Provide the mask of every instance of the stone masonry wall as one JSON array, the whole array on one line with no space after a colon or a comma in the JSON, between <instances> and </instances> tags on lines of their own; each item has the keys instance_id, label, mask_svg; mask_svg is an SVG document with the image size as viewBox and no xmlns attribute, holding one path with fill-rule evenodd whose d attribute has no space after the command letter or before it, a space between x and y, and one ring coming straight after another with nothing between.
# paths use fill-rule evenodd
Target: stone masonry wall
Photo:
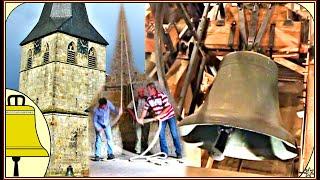
<instances>
[{"instance_id":1,"label":"stone masonry wall","mask_svg":"<svg viewBox=\"0 0 320 180\"><path fill-rule=\"evenodd\" d=\"M88 136L88 116L76 116L67 114L49 113L44 115L49 126L51 141L54 143L51 147L51 154L49 166L47 171L46 176L64 176L66 172L68 166L72 165L75 176L87 176L89 172L89 168L88 161L89 151L88 147L89 143Z\"/></svg>"}]
</instances>

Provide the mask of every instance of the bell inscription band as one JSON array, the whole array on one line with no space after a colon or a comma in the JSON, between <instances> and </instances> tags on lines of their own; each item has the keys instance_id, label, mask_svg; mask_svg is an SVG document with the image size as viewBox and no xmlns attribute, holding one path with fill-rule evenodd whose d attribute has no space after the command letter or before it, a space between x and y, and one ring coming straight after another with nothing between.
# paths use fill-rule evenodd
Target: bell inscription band
<instances>
[{"instance_id":1,"label":"bell inscription band","mask_svg":"<svg viewBox=\"0 0 320 180\"><path fill-rule=\"evenodd\" d=\"M215 160L223 160L225 156L242 159L253 160L278 159L283 160L291 159L297 156L297 152L293 136L281 126L281 118L279 106L278 89L278 69L275 63L268 57L255 52L243 51L231 53L225 56L222 61L214 83L207 98L198 111L182 120L183 121L179 124L182 138L188 143L200 143L199 147L208 150Z\"/></svg>"},{"instance_id":2,"label":"bell inscription band","mask_svg":"<svg viewBox=\"0 0 320 180\"><path fill-rule=\"evenodd\" d=\"M8 104L6 107L6 157L12 157L12 159L15 163L14 168L14 176L19 176L18 162L20 159L20 157L48 157L49 155L46 149L41 146L36 130L35 117L35 111L33 107L25 105L25 97L21 95L10 95L8 98ZM11 106L11 100L14 99L15 104ZM19 98L22 102L21 105L18 105Z\"/></svg>"}]
</instances>

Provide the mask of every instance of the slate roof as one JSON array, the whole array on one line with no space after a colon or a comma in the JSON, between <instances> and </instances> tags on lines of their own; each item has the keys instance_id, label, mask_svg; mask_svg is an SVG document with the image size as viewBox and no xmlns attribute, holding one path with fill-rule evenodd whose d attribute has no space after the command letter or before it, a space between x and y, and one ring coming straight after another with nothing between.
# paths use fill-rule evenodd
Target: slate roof
<instances>
[{"instance_id":1,"label":"slate roof","mask_svg":"<svg viewBox=\"0 0 320 180\"><path fill-rule=\"evenodd\" d=\"M39 20L36 25L28 35L19 45L23 45L42 37L57 32L61 32L73 36L78 37L97 43L104 45L108 45L108 43L97 31L90 23L88 17L85 5L84 3L45 3Z\"/></svg>"}]
</instances>

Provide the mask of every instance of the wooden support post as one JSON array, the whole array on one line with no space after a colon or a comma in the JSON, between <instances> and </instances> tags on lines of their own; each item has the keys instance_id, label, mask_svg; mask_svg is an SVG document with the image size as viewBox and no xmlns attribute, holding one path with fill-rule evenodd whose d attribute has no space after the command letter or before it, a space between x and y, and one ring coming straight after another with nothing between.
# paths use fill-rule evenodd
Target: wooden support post
<instances>
[{"instance_id":1,"label":"wooden support post","mask_svg":"<svg viewBox=\"0 0 320 180\"><path fill-rule=\"evenodd\" d=\"M161 48L162 42L161 29L163 29L162 24L164 14L163 9L163 4L159 3L157 3L155 9L155 47L156 45L155 52L155 58L157 70L158 80L161 86L165 87L167 89L166 83L164 70L164 66L162 61L163 57Z\"/></svg>"},{"instance_id":2,"label":"wooden support post","mask_svg":"<svg viewBox=\"0 0 320 180\"><path fill-rule=\"evenodd\" d=\"M241 159L240 158L238 167L237 171L240 172L241 172L242 167L242 163L244 161Z\"/></svg>"},{"instance_id":3,"label":"wooden support post","mask_svg":"<svg viewBox=\"0 0 320 180\"><path fill-rule=\"evenodd\" d=\"M311 157L314 147L314 134L315 123L314 112L315 114L314 107L315 100L314 97L314 93L315 89L314 82L314 63L309 63L308 67L307 86L306 110L306 114L305 118L303 138L304 138L304 142L302 148L302 159L300 169L301 172L304 168L306 168L308 162Z\"/></svg>"},{"instance_id":4,"label":"wooden support post","mask_svg":"<svg viewBox=\"0 0 320 180\"><path fill-rule=\"evenodd\" d=\"M200 90L200 86L202 81L203 75L204 70L207 59L207 57L205 56L203 57L202 58L201 63L199 69L197 78L196 83L195 89L193 95L193 99L191 103L191 105L189 111L189 115L193 113L195 109L196 105L196 102L199 97L198 95Z\"/></svg>"},{"instance_id":5,"label":"wooden support post","mask_svg":"<svg viewBox=\"0 0 320 180\"><path fill-rule=\"evenodd\" d=\"M207 168L211 169L214 161L211 155L209 155L207 163L205 168Z\"/></svg>"},{"instance_id":6,"label":"wooden support post","mask_svg":"<svg viewBox=\"0 0 320 180\"><path fill-rule=\"evenodd\" d=\"M187 91L188 85L190 84L192 72L193 72L194 66L196 63L199 50L200 49L196 46L194 46L191 56L190 62L188 68L186 75L185 80L183 84L181 92L180 97L178 104L178 115L181 115L185 98ZM209 8L209 4L207 4L204 10L203 15L198 28L197 33L198 37L202 38L204 33L204 28L207 22L207 16Z\"/></svg>"},{"instance_id":7,"label":"wooden support post","mask_svg":"<svg viewBox=\"0 0 320 180\"><path fill-rule=\"evenodd\" d=\"M162 26L164 14L163 8L163 4L161 3L157 3L152 5L151 7L154 7L155 11L155 57L157 72L158 79L160 86L164 87L168 92L168 85L166 80L165 77L164 65L162 51L161 47L162 43L162 38L161 34L163 30L163 26ZM178 114L176 106L174 99L170 93L167 93L167 95L171 104L172 104L176 115L177 114Z\"/></svg>"}]
</instances>

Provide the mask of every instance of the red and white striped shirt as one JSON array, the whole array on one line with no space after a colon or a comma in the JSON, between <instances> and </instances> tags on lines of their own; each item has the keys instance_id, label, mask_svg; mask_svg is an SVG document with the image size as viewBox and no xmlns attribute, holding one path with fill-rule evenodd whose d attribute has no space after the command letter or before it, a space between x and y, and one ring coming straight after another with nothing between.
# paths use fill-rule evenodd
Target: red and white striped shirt
<instances>
[{"instance_id":1,"label":"red and white striped shirt","mask_svg":"<svg viewBox=\"0 0 320 180\"><path fill-rule=\"evenodd\" d=\"M174 113L173 106L169 103L168 98L168 96L161 92L156 92L158 93L154 96L150 96L148 97L144 107L145 110L147 110L151 107L153 111L154 111L156 115L159 115L165 108L170 107L169 111L161 118L161 121L163 121L171 118L174 117L175 114Z\"/></svg>"}]
</instances>

